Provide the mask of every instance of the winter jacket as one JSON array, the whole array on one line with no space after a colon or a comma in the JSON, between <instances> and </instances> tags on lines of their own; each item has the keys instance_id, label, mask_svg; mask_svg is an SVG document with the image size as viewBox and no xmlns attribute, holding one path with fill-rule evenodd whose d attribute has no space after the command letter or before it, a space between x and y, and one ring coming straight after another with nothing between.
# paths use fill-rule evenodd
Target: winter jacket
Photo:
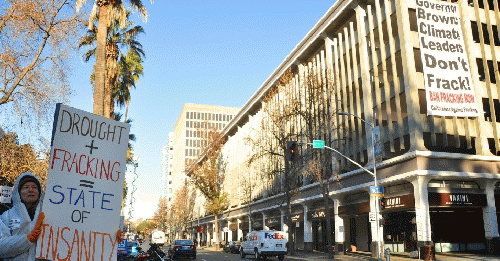
<instances>
[{"instance_id":1,"label":"winter jacket","mask_svg":"<svg viewBox=\"0 0 500 261\"><path fill-rule=\"evenodd\" d=\"M34 227L40 211L43 199L43 190L41 191L39 201L37 205L35 215L32 221L24 204L22 203L18 188L20 179L27 175L31 175L41 184L38 178L30 172L26 172L17 179L12 190L12 208L3 213L0 217L0 258L2 258L6 261L32 261L36 260L36 242L32 243L28 241L27 236Z\"/></svg>"}]
</instances>

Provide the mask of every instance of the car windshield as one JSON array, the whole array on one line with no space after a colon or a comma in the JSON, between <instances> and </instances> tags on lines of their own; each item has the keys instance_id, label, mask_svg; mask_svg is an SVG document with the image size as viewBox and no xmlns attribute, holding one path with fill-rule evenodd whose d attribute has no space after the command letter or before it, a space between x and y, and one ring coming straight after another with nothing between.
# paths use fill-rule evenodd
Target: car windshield
<instances>
[{"instance_id":1,"label":"car windshield","mask_svg":"<svg viewBox=\"0 0 500 261\"><path fill-rule=\"evenodd\" d=\"M193 241L189 240L177 240L173 243L176 245L193 245Z\"/></svg>"}]
</instances>

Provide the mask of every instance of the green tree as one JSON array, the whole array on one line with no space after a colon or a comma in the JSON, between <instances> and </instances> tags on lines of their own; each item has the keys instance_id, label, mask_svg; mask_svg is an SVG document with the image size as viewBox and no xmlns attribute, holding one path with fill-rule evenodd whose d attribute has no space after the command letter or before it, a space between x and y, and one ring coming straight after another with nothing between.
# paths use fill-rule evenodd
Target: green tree
<instances>
[{"instance_id":1,"label":"green tree","mask_svg":"<svg viewBox=\"0 0 500 261\"><path fill-rule=\"evenodd\" d=\"M119 64L120 72L117 86L114 90L113 96L117 105L122 109L125 105L124 122L128 120L128 111L131 97L130 92L131 88L135 88L135 84L143 74L143 66L142 64L143 60L140 55L139 55L134 52L129 50L126 56L122 54L120 60Z\"/></svg>"},{"instance_id":2,"label":"green tree","mask_svg":"<svg viewBox=\"0 0 500 261\"><path fill-rule=\"evenodd\" d=\"M126 23L127 13L123 0L95 0L92 11L89 18L89 30L93 29L95 19L98 18L98 25L96 37L97 42L95 54L96 56L95 72L97 72L95 76L93 102L93 113L99 115L110 117L112 115L106 115L104 110L105 102L104 100L105 96L106 68L106 62L108 30L114 20L119 21L121 26L125 27ZM141 0L127 0L131 7L139 11L144 20L147 21L147 11ZM77 9L79 9L88 0L77 0Z\"/></svg>"}]
</instances>

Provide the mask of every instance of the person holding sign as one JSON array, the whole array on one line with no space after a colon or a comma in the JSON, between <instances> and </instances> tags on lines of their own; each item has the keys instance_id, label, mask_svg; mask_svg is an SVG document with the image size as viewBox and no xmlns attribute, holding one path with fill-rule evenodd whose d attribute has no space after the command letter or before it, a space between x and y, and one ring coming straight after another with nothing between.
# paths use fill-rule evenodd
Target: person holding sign
<instances>
[{"instance_id":1,"label":"person holding sign","mask_svg":"<svg viewBox=\"0 0 500 261\"><path fill-rule=\"evenodd\" d=\"M30 172L24 172L15 182L12 193L12 197L13 207L5 212L0 217L0 257L5 261L15 260L24 261L30 261L35 260L36 243L42 231L42 225L45 215L40 211L43 198L43 193L41 184L38 178Z\"/></svg>"}]
</instances>

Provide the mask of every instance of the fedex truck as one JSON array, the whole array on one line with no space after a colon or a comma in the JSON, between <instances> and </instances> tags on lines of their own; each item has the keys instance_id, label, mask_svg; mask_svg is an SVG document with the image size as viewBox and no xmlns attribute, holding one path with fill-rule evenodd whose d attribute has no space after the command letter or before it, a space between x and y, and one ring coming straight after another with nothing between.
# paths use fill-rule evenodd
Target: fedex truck
<instances>
[{"instance_id":1,"label":"fedex truck","mask_svg":"<svg viewBox=\"0 0 500 261\"><path fill-rule=\"evenodd\" d=\"M260 260L264 259L268 257L277 257L280 261L284 260L284 256L286 255L287 251L287 237L285 233L281 231L269 230L262 230L260 231L253 231L248 233L246 238L242 243L241 241L240 254L241 258L243 258L247 255L253 255L256 260Z\"/></svg>"}]
</instances>

